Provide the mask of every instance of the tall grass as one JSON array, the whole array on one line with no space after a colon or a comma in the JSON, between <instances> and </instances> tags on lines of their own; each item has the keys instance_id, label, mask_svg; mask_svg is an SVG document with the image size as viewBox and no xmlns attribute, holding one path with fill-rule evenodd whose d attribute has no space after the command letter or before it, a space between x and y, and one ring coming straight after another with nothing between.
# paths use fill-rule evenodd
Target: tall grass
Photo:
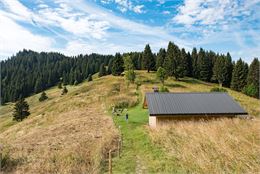
<instances>
[{"instance_id":1,"label":"tall grass","mask_svg":"<svg viewBox=\"0 0 260 174\"><path fill-rule=\"evenodd\" d=\"M191 122L193 121L183 121L177 122L171 126L164 126L159 129L150 131L150 135L154 143L164 148L167 153L172 157L177 158L178 164L180 166L188 172L197 173L260 173L260 121L255 121L236 119L222 119L220 120Z\"/></svg>"}]
</instances>

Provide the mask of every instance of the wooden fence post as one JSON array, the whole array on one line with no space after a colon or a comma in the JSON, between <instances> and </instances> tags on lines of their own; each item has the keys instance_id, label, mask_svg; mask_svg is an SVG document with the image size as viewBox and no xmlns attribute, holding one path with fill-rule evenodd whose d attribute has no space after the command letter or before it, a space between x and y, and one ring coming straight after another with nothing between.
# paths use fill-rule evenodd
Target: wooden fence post
<instances>
[{"instance_id":1,"label":"wooden fence post","mask_svg":"<svg viewBox=\"0 0 260 174\"><path fill-rule=\"evenodd\" d=\"M120 159L120 155L121 145L121 139L119 139L118 144L118 156Z\"/></svg>"},{"instance_id":2,"label":"wooden fence post","mask_svg":"<svg viewBox=\"0 0 260 174\"><path fill-rule=\"evenodd\" d=\"M109 174L112 174L112 150L109 150Z\"/></svg>"}]
</instances>

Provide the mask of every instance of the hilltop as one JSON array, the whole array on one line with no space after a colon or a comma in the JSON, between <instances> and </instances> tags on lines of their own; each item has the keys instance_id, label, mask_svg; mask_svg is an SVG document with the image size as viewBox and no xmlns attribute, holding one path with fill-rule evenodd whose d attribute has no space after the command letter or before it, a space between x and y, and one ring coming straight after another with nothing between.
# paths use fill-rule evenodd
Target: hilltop
<instances>
[{"instance_id":1,"label":"hilltop","mask_svg":"<svg viewBox=\"0 0 260 174\"><path fill-rule=\"evenodd\" d=\"M113 172L118 173L126 172L137 173L178 172L183 173L192 172L198 173L217 172L238 173L259 172L260 154L259 119L260 109L258 100L227 88L229 94L248 111L253 120L230 119L217 120L210 122L180 122L172 127L168 127L158 130L152 130L147 126L148 120L147 110L142 108L142 103L145 92L151 91L152 87L161 85L153 73L149 73L142 71L137 71L136 85L131 83L128 88L124 77L117 77L110 75L98 78L95 74L93 82L84 82L75 86L67 86L69 93L61 97L61 90L56 87L46 90L49 99L43 102L38 102L39 94L26 98L30 106L31 115L22 122L12 121L12 111L13 103L8 103L0 109L0 140L4 145L4 171L11 173L86 173L107 172L106 159L108 150L114 148L121 133L124 141L121 158L115 157L113 161ZM185 92L208 91L218 85L190 78L182 78L179 82L170 77L164 84L171 92ZM124 122L124 117L116 117L111 115L111 109L113 105L127 107L129 111L129 123Z\"/></svg>"}]
</instances>

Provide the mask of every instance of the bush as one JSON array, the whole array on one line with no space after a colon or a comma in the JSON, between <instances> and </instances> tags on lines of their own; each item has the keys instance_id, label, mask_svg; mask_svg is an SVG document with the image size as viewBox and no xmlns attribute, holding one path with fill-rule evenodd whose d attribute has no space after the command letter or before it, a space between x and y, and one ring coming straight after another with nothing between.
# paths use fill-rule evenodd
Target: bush
<instances>
[{"instance_id":1,"label":"bush","mask_svg":"<svg viewBox=\"0 0 260 174\"><path fill-rule=\"evenodd\" d=\"M163 86L161 86L159 90L159 92L169 92L168 88Z\"/></svg>"},{"instance_id":2,"label":"bush","mask_svg":"<svg viewBox=\"0 0 260 174\"><path fill-rule=\"evenodd\" d=\"M49 98L48 97L44 91L41 93L41 95L39 99L40 103L41 102L45 100Z\"/></svg>"},{"instance_id":3,"label":"bush","mask_svg":"<svg viewBox=\"0 0 260 174\"><path fill-rule=\"evenodd\" d=\"M217 87L213 88L209 91L212 92L227 92L227 90L223 88L220 88Z\"/></svg>"},{"instance_id":4,"label":"bush","mask_svg":"<svg viewBox=\"0 0 260 174\"><path fill-rule=\"evenodd\" d=\"M249 85L248 84L245 88L244 86L243 93L244 93L249 96L254 97L256 97L257 99L258 95L258 91L257 87L252 84Z\"/></svg>"}]
</instances>

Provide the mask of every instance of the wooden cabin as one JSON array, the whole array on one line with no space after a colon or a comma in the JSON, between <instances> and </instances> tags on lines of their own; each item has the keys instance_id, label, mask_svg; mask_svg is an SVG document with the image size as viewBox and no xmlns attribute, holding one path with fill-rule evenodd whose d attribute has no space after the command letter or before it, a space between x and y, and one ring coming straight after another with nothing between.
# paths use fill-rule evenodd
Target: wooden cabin
<instances>
[{"instance_id":1,"label":"wooden cabin","mask_svg":"<svg viewBox=\"0 0 260 174\"><path fill-rule=\"evenodd\" d=\"M164 93L155 92L151 93L146 93L146 94L143 106L144 108L148 108L149 114L149 123L150 127L156 127L160 125L169 124L177 120L191 120L208 119L226 117L232 118L238 115L246 115L247 113L233 98L226 93L218 92L210 92L188 93Z\"/></svg>"}]
</instances>

